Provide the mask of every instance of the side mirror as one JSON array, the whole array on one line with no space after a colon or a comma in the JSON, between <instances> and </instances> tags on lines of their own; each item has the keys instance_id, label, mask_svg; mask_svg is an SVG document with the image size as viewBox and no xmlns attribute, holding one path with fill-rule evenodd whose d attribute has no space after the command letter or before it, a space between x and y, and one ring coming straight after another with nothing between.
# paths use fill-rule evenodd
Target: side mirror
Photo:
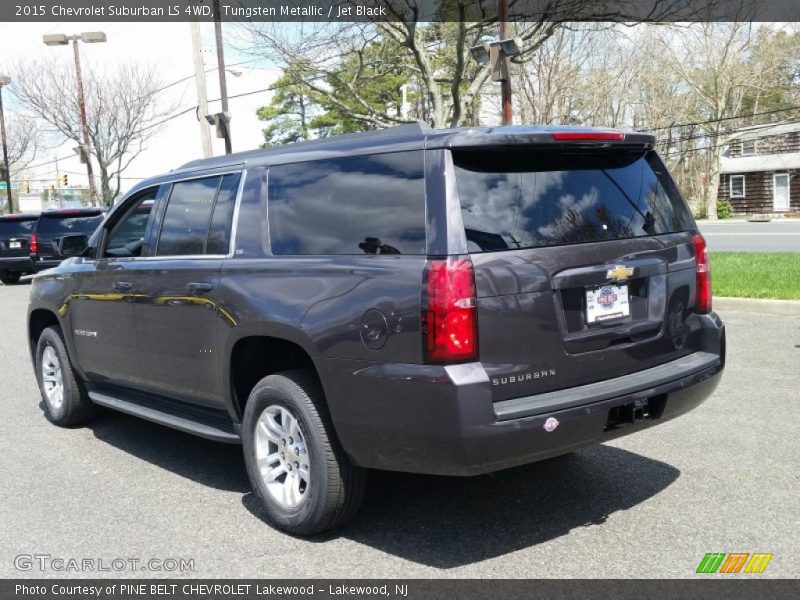
<instances>
[{"instance_id":1,"label":"side mirror","mask_svg":"<svg viewBox=\"0 0 800 600\"><path fill-rule=\"evenodd\" d=\"M77 234L62 237L58 243L58 249L60 254L65 257L83 256L88 246L88 239L87 235Z\"/></svg>"}]
</instances>

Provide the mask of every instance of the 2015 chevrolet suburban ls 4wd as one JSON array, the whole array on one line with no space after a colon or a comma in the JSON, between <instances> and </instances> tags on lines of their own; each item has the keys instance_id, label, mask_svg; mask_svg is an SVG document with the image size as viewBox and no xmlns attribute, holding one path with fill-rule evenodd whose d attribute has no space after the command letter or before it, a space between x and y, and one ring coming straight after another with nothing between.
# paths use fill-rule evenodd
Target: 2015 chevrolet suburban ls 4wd
<instances>
[{"instance_id":1,"label":"2015 chevrolet suburban ls 4wd","mask_svg":"<svg viewBox=\"0 0 800 600\"><path fill-rule=\"evenodd\" d=\"M215 440L241 443L252 486L275 525L303 535L343 524L358 509L368 468L451 475L480 474L554 456L667 421L696 407L716 388L725 360L724 326L712 310L707 247L649 135L580 128L519 127L434 131L413 125L198 161L138 185L109 214L91 238L68 236L61 239L60 253L76 255L34 279L29 312L30 347L48 418L62 427L85 422L95 403Z\"/></svg>"}]
</instances>

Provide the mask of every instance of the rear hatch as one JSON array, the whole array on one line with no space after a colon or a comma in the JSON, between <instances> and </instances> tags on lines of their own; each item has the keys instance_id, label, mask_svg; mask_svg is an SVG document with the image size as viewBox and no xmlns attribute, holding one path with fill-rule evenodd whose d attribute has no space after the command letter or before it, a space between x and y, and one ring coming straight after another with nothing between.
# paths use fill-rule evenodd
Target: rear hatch
<instances>
[{"instance_id":1,"label":"rear hatch","mask_svg":"<svg viewBox=\"0 0 800 600\"><path fill-rule=\"evenodd\" d=\"M58 244L62 237L82 234L90 237L102 222L104 214L103 209L64 209L63 210L43 212L36 231L38 249L37 253L40 260L58 260L63 258L58 251Z\"/></svg>"},{"instance_id":2,"label":"rear hatch","mask_svg":"<svg viewBox=\"0 0 800 600\"><path fill-rule=\"evenodd\" d=\"M495 401L583 385L655 366L695 351L702 343L700 327L692 327L696 279L693 239L695 225L685 203L660 159L648 145L562 144L452 150L455 172L467 242L475 273L478 313L478 342L480 358L492 381Z\"/></svg>"},{"instance_id":3,"label":"rear hatch","mask_svg":"<svg viewBox=\"0 0 800 600\"><path fill-rule=\"evenodd\" d=\"M30 238L35 228L38 215L7 215L0 217L0 260L7 258L27 258L29 255L29 246Z\"/></svg>"}]
</instances>

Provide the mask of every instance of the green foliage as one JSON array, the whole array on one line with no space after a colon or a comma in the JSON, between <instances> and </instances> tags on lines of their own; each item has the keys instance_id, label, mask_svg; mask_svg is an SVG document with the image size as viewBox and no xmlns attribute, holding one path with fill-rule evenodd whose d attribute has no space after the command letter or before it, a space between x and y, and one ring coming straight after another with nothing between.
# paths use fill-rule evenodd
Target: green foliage
<instances>
[{"instance_id":1,"label":"green foliage","mask_svg":"<svg viewBox=\"0 0 800 600\"><path fill-rule=\"evenodd\" d=\"M717 203L717 215L718 219L727 219L732 218L733 214L732 206L729 200L725 199L720 199Z\"/></svg>"},{"instance_id":2,"label":"green foliage","mask_svg":"<svg viewBox=\"0 0 800 600\"><path fill-rule=\"evenodd\" d=\"M310 137L310 123L316 106L313 100L302 85L297 66L290 66L285 69L282 77L273 85L274 93L269 105L257 109L257 118L268 123L263 131L265 140L261 147L266 147L299 141Z\"/></svg>"},{"instance_id":3,"label":"green foliage","mask_svg":"<svg viewBox=\"0 0 800 600\"><path fill-rule=\"evenodd\" d=\"M790 300L800 300L800 261L795 253L739 252L712 252L710 257L714 295L720 296L756 298L768 298Z\"/></svg>"}]
</instances>

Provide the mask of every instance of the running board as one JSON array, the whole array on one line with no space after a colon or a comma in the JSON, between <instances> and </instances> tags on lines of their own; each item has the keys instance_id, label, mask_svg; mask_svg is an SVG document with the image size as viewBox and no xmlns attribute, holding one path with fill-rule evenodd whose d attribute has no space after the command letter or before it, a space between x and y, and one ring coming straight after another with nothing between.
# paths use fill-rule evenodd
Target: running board
<instances>
[{"instance_id":1,"label":"running board","mask_svg":"<svg viewBox=\"0 0 800 600\"><path fill-rule=\"evenodd\" d=\"M124 398L117 395L111 395L106 391L89 391L88 395L94 403L109 408L184 432L202 437L214 441L237 444L242 443L239 435L233 431L232 423L229 430L221 419L209 419L200 414L196 418L187 418L187 405L181 403L183 415L175 414L171 410L170 402L157 400L153 398L145 398L139 394ZM178 408L177 402L174 408ZM205 420L210 422L201 422Z\"/></svg>"}]
</instances>

